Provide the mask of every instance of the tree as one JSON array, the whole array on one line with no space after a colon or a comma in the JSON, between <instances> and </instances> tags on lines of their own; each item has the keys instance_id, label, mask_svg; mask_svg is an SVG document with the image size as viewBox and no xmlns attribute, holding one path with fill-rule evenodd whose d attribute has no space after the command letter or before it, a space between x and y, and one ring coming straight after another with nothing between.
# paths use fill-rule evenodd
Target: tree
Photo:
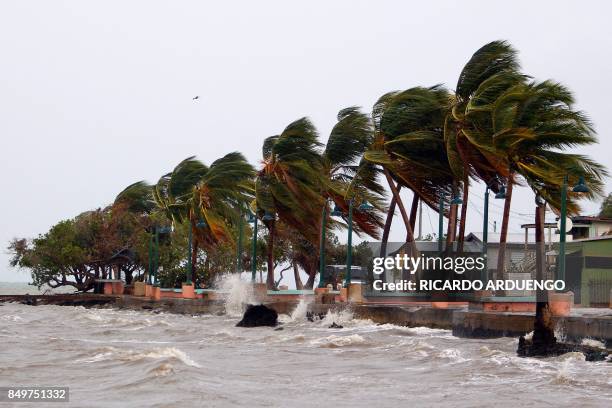
<instances>
[{"instance_id":1,"label":"tree","mask_svg":"<svg viewBox=\"0 0 612 408\"><path fill-rule=\"evenodd\" d=\"M458 251L462 251L464 239L469 192L470 178L483 180L494 192L499 192L500 180L508 180L507 197L505 212L509 211L509 207L512 190L513 178L507 167L491 147L491 138L493 133L491 116L488 108L503 92L516 84L524 82L526 77L519 72L520 66L516 57L517 52L506 41L493 41L485 45L475 52L460 73L454 94L450 100L451 104L445 120L444 133L449 164L454 176L453 195L459 194L456 185L461 183L463 194L459 230ZM448 242L455 239L455 224L457 216L457 209L455 205L449 224ZM502 224L500 243L503 247L507 236L507 224ZM503 259L503 249L500 253Z\"/></svg>"},{"instance_id":2,"label":"tree","mask_svg":"<svg viewBox=\"0 0 612 408\"><path fill-rule=\"evenodd\" d=\"M375 140L365 154L366 159L381 166L393 197L387 217L382 238L388 238L390 221L396 206L398 206L407 231L406 240L409 244L413 255L419 256L414 240L413 226L419 200L437 211L440 196L447 197L453 179L444 147L443 130L449 96L448 91L442 87L437 85L429 88L416 87L400 92L391 92L384 95L375 103L372 114L376 132ZM399 194L401 186L412 190L414 198L410 216L407 212ZM383 248L387 239L383 239Z\"/></svg>"},{"instance_id":3,"label":"tree","mask_svg":"<svg viewBox=\"0 0 612 408\"><path fill-rule=\"evenodd\" d=\"M261 218L269 233L267 256L268 271L267 284L269 289L274 289L274 246L277 224L279 220L300 233L305 238L311 242L317 242L319 232L318 223L313 221L318 220L323 201L320 193L322 189L320 145L316 130L308 118L301 118L287 126L281 134L265 139L263 146L263 166L258 172L255 184L257 216Z\"/></svg>"},{"instance_id":4,"label":"tree","mask_svg":"<svg viewBox=\"0 0 612 408\"><path fill-rule=\"evenodd\" d=\"M8 247L12 255L10 266L29 269L32 275L33 283L39 287L46 284L53 288L61 286L71 286L80 291L87 291L93 288L96 279L113 278L119 279L122 273L128 283L132 278L132 274L137 271L144 271L144 258L141 250L146 244L149 238L138 222L121 206L113 208L109 207L83 213L73 219L62 221L55 225L47 232L29 242L25 239L14 239Z\"/></svg>"},{"instance_id":5,"label":"tree","mask_svg":"<svg viewBox=\"0 0 612 408\"><path fill-rule=\"evenodd\" d=\"M599 216L599 217L606 218L612 218L612 193L610 193L602 202L600 211Z\"/></svg>"},{"instance_id":6,"label":"tree","mask_svg":"<svg viewBox=\"0 0 612 408\"><path fill-rule=\"evenodd\" d=\"M172 172L163 176L153 190L153 196L158 207L175 225L185 222L190 225L193 241L191 255L192 280L197 281L198 248L213 251L216 245L233 244L233 235L230 226L238 223L240 217L244 217L246 207L253 197L252 179L254 175L253 169L241 153L233 152L215 161L208 167L193 157L189 157L178 164Z\"/></svg>"},{"instance_id":7,"label":"tree","mask_svg":"<svg viewBox=\"0 0 612 408\"><path fill-rule=\"evenodd\" d=\"M490 106L493 126L492 145L497 156L502 158L508 169L508 186L502 224L502 233L507 230L512 189L512 185L518 182L519 175L529 186L555 209L560 209L561 189L566 176L570 185L577 183L582 176L590 187L590 192L586 197L593 198L602 194L603 188L602 179L608 174L604 167L585 156L572 153L564 153L565 149L596 143L595 133L587 117L581 112L573 109L574 98L569 90L562 85L551 81L543 81L516 85L508 89ZM569 192L567 206L569 215L580 211L576 200L577 194ZM498 259L498 273L504 274L504 245L500 245L500 251Z\"/></svg>"}]
</instances>

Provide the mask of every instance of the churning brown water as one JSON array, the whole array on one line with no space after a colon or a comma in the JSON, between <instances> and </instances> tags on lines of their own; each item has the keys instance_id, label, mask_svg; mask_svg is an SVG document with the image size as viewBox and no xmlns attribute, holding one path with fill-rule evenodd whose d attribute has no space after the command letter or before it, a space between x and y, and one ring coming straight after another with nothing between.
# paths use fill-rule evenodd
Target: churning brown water
<instances>
[{"instance_id":1,"label":"churning brown water","mask_svg":"<svg viewBox=\"0 0 612 408\"><path fill-rule=\"evenodd\" d=\"M449 331L423 328L405 328L353 319L349 313L327 316L323 321L307 322L303 304L290 316L282 316L283 330L268 328L247 329L234 327L240 317L232 313L222 316L188 316L119 310L72 307L5 304L0 307L0 386L70 386L70 407L274 406L288 407L325 406L381 407L412 406L484 407L497 406L612 406L612 363L587 363L579 353L548 359L524 359L515 356L517 339L466 340L453 337ZM333 321L343 325L343 329L328 329Z\"/></svg>"}]
</instances>

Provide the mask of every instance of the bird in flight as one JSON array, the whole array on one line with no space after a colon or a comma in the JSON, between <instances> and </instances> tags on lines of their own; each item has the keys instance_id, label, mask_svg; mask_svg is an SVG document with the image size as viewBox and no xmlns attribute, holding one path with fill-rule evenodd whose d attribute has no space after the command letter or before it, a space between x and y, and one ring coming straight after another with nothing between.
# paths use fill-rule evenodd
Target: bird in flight
<instances>
[{"instance_id":1,"label":"bird in flight","mask_svg":"<svg viewBox=\"0 0 612 408\"><path fill-rule=\"evenodd\" d=\"M193 96L193 100L195 100L199 99L199 96L195 96L194 98Z\"/></svg>"}]
</instances>

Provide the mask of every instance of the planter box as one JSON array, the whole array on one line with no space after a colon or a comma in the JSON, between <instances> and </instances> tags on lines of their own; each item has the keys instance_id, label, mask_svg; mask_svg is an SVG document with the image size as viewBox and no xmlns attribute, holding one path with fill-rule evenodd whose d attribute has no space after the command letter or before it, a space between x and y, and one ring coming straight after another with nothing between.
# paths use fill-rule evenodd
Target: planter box
<instances>
[{"instance_id":1,"label":"planter box","mask_svg":"<svg viewBox=\"0 0 612 408\"><path fill-rule=\"evenodd\" d=\"M124 283L121 281L117 282L113 282L112 285L112 292L113 294L122 295L124 294Z\"/></svg>"},{"instance_id":2,"label":"planter box","mask_svg":"<svg viewBox=\"0 0 612 408\"><path fill-rule=\"evenodd\" d=\"M551 312L554 316L568 316L571 311L571 307L574 301L574 295L572 292L560 293L556 293L550 292L548 296L549 296L549 305Z\"/></svg>"},{"instance_id":3,"label":"planter box","mask_svg":"<svg viewBox=\"0 0 612 408\"><path fill-rule=\"evenodd\" d=\"M161 287L157 286L154 286L152 289L152 298L157 301L161 299Z\"/></svg>"},{"instance_id":4,"label":"planter box","mask_svg":"<svg viewBox=\"0 0 612 408\"><path fill-rule=\"evenodd\" d=\"M364 302L363 294L362 289L362 285L358 283L350 283L348 288L349 302L362 303Z\"/></svg>"},{"instance_id":5,"label":"planter box","mask_svg":"<svg viewBox=\"0 0 612 408\"><path fill-rule=\"evenodd\" d=\"M146 283L144 282L135 282L133 286L134 287L133 294L135 296L145 296L145 291Z\"/></svg>"},{"instance_id":6,"label":"planter box","mask_svg":"<svg viewBox=\"0 0 612 408\"><path fill-rule=\"evenodd\" d=\"M185 299L194 299L195 297L195 288L193 284L187 284L183 283L182 286L182 297Z\"/></svg>"}]
</instances>

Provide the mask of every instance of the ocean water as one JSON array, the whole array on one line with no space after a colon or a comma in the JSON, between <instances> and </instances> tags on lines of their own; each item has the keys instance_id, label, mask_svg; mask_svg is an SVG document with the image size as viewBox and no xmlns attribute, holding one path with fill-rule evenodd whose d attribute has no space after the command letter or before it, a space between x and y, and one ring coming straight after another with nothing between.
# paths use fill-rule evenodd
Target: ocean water
<instances>
[{"instance_id":1,"label":"ocean water","mask_svg":"<svg viewBox=\"0 0 612 408\"><path fill-rule=\"evenodd\" d=\"M47 286L44 286L39 289L35 286L31 285L27 283L19 282L0 282L0 295L4 295L43 294L47 294L70 293L75 292L75 288L69 287L51 288Z\"/></svg>"},{"instance_id":2,"label":"ocean water","mask_svg":"<svg viewBox=\"0 0 612 408\"><path fill-rule=\"evenodd\" d=\"M470 340L453 337L450 331L374 324L370 321L354 319L350 312L328 315L322 320L309 323L305 317L307 305L302 302L291 315L281 315L282 329L234 327L241 316L235 305L251 295L238 281L227 285L228 305L226 315L187 316L141 311L52 306L0 305L0 386L70 386L70 407L234 407L309 407L316 406L361 407L432 406L460 407L553 406L612 407L612 363L587 363L581 354L574 353L555 358L529 359L515 357L517 340L512 338ZM344 325L343 329L329 329L332 322ZM15 408L28 405L16 403Z\"/></svg>"}]
</instances>

